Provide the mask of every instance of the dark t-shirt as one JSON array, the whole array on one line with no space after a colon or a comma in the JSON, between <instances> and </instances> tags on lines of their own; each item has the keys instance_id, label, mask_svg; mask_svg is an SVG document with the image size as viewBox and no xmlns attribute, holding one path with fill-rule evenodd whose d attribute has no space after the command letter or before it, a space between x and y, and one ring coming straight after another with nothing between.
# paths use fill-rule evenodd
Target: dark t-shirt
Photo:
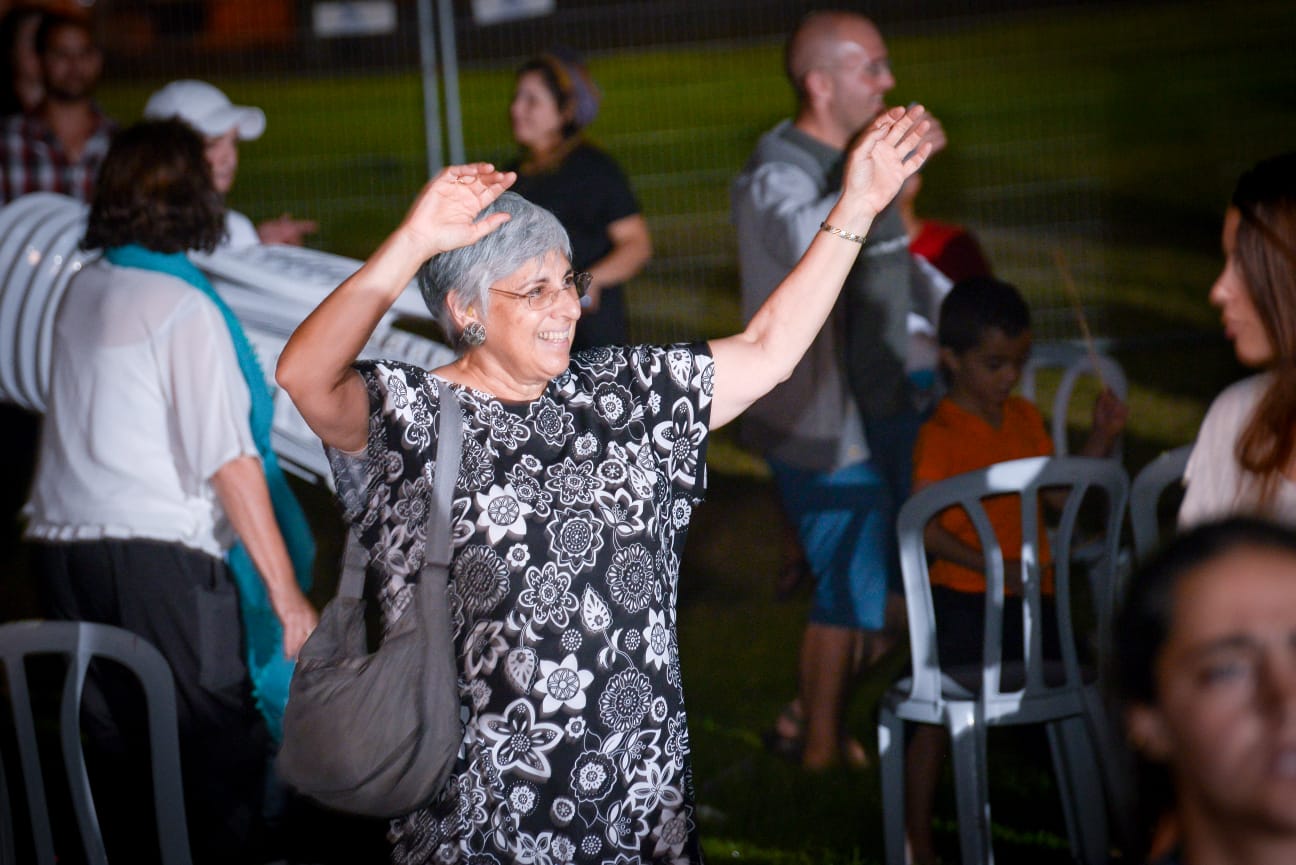
<instances>
[{"instance_id":1,"label":"dark t-shirt","mask_svg":"<svg viewBox=\"0 0 1296 865\"><path fill-rule=\"evenodd\" d=\"M613 159L601 150L586 142L581 142L553 169L534 174L519 174L513 190L529 200L553 212L567 231L572 245L572 265L577 270L584 270L607 255L613 247L607 227L615 221L641 212L638 203L625 175ZM598 312L591 315L587 310L578 326L575 350L596 345L623 344L628 341L624 307L619 285L603 288Z\"/></svg>"}]
</instances>

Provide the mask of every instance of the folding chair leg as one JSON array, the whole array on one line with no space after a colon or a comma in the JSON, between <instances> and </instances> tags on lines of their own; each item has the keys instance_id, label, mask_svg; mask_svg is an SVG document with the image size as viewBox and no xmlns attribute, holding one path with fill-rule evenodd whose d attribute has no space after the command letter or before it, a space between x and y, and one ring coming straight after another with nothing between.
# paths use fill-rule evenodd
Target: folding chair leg
<instances>
[{"instance_id":1,"label":"folding chair leg","mask_svg":"<svg viewBox=\"0 0 1296 865\"><path fill-rule=\"evenodd\" d=\"M1108 830L1106 808L1097 754L1084 718L1077 716L1046 724L1073 857L1084 865L1101 865L1109 861L1107 853Z\"/></svg>"},{"instance_id":2,"label":"folding chair leg","mask_svg":"<svg viewBox=\"0 0 1296 865\"><path fill-rule=\"evenodd\" d=\"M993 865L994 861L990 830L991 824L987 777L986 728L980 712L975 704L948 705L947 723L950 733L956 791L961 857L963 862Z\"/></svg>"},{"instance_id":3,"label":"folding chair leg","mask_svg":"<svg viewBox=\"0 0 1296 865\"><path fill-rule=\"evenodd\" d=\"M885 862L889 865L905 865L906 833L905 788L904 782L905 766L904 722L884 705L879 711L878 743L882 792Z\"/></svg>"},{"instance_id":4,"label":"folding chair leg","mask_svg":"<svg viewBox=\"0 0 1296 865\"><path fill-rule=\"evenodd\" d=\"M91 865L103 865L108 861L84 757L80 717L81 699L88 673L88 665L75 664L68 670L64 686L60 716L60 736L68 785L87 863Z\"/></svg>"},{"instance_id":5,"label":"folding chair leg","mask_svg":"<svg viewBox=\"0 0 1296 865\"><path fill-rule=\"evenodd\" d=\"M12 822L12 811L8 791L8 780L4 770L3 757L0 755L0 865L16 865L15 838L15 832Z\"/></svg>"},{"instance_id":6,"label":"folding chair leg","mask_svg":"<svg viewBox=\"0 0 1296 865\"><path fill-rule=\"evenodd\" d=\"M1122 747L1118 732L1120 723L1108 710L1096 688L1087 688L1084 694L1087 722L1099 758L1108 816L1112 823L1110 830L1115 833L1115 841L1126 850L1134 843L1137 833L1135 816L1137 812L1133 780L1134 770L1126 750Z\"/></svg>"}]
</instances>

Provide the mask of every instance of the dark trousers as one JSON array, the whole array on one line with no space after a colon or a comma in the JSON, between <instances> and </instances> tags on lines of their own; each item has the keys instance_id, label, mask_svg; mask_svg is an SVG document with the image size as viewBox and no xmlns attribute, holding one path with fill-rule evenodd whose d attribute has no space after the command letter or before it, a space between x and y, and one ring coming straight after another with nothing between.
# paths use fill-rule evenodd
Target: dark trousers
<instances>
[{"instance_id":1,"label":"dark trousers","mask_svg":"<svg viewBox=\"0 0 1296 865\"><path fill-rule=\"evenodd\" d=\"M227 865L255 861L270 744L266 728L254 706L242 649L242 634L236 590L224 562L180 545L144 540L103 540L82 542L36 544L35 556L44 606L50 618L114 624L140 635L160 650L174 672L188 829L195 862ZM88 766L110 862L151 862L157 859L146 731L141 692L133 677L111 661L92 665L82 711Z\"/></svg>"},{"instance_id":2,"label":"dark trousers","mask_svg":"<svg viewBox=\"0 0 1296 865\"><path fill-rule=\"evenodd\" d=\"M985 594L981 592L961 592L942 585L933 585L932 590L933 605L937 623L937 648L942 666L977 664L982 663L985 629ZM1024 633L1022 617L1023 599L1017 596L1004 597L1000 657L1003 662L1020 661L1024 656ZM1051 596L1041 598L1042 652L1045 659L1054 660L1062 657L1058 632L1056 602Z\"/></svg>"}]
</instances>

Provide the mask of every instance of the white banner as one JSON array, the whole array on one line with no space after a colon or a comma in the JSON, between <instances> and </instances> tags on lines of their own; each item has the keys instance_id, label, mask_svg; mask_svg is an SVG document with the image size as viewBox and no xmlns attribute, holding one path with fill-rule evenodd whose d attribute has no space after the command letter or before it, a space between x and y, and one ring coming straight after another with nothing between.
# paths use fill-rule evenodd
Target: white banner
<instances>
[{"instance_id":1,"label":"white banner","mask_svg":"<svg viewBox=\"0 0 1296 865\"><path fill-rule=\"evenodd\" d=\"M472 0L472 10L475 23L480 26L545 15L552 14L555 8L555 0Z\"/></svg>"},{"instance_id":2,"label":"white banner","mask_svg":"<svg viewBox=\"0 0 1296 865\"><path fill-rule=\"evenodd\" d=\"M312 7L312 21L314 34L320 38L332 38L377 35L395 32L397 24L397 12L395 3L390 0L358 0L351 2L319 2Z\"/></svg>"}]
</instances>

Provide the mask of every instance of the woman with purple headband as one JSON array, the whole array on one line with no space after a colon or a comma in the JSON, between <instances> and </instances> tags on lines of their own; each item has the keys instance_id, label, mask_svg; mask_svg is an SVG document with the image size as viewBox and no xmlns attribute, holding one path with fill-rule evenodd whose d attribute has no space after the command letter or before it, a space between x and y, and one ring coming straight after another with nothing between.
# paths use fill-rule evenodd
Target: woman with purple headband
<instances>
[{"instance_id":1,"label":"woman with purple headband","mask_svg":"<svg viewBox=\"0 0 1296 865\"><path fill-rule=\"evenodd\" d=\"M513 190L555 214L571 239L573 268L590 273L591 280L572 350L629 343L622 284L637 274L652 256L649 231L625 174L611 157L588 141L581 132L597 115L601 95L584 66L566 51L553 51L526 62L518 69L510 114L513 137L522 150L518 163L509 167L519 174Z\"/></svg>"}]
</instances>

